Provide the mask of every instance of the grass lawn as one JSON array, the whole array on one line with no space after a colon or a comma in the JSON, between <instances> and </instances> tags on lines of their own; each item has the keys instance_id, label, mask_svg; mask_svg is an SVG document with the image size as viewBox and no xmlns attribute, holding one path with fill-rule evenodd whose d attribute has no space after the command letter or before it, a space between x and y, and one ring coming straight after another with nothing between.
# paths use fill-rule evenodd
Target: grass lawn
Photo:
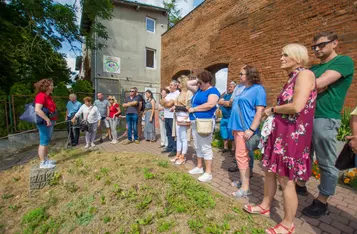
<instances>
[{"instance_id":1,"label":"grass lawn","mask_svg":"<svg viewBox=\"0 0 357 234\"><path fill-rule=\"evenodd\" d=\"M160 157L146 154L130 153L118 153L114 154L95 152L86 152L77 149L59 152L53 158L58 161L57 171L50 184L41 190L28 194L30 168L39 162L35 160L27 164L0 173L0 233L139 233L263 233L264 228L269 227L269 221L260 217L253 217L242 211L241 205L233 199L220 194L208 186L199 183L182 169L170 165Z\"/></svg>"}]
</instances>

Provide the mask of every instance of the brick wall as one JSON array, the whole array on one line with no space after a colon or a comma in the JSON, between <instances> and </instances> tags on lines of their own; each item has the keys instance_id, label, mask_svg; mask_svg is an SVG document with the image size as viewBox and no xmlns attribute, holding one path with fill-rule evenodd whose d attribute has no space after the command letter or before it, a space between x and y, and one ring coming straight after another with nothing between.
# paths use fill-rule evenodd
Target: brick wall
<instances>
[{"instance_id":1,"label":"brick wall","mask_svg":"<svg viewBox=\"0 0 357 234\"><path fill-rule=\"evenodd\" d=\"M162 36L162 48L161 87L167 85L174 75L181 71L211 67L217 64L228 64L229 72L229 80L238 80L241 66L247 63L257 67L261 73L263 84L267 90L269 103L275 102L276 98L287 78L287 74L280 69L280 59L281 49L286 43L299 42L310 48L313 35L320 31L334 31L339 34L340 42L337 53L351 56L357 65L357 0L351 0L253 0L206 0L203 4L186 17L173 28ZM349 90L345 105L353 107L357 102L357 79L354 79L353 83ZM313 52L309 49L312 64L319 62L314 57ZM354 75L357 76L357 68Z\"/></svg>"}]
</instances>

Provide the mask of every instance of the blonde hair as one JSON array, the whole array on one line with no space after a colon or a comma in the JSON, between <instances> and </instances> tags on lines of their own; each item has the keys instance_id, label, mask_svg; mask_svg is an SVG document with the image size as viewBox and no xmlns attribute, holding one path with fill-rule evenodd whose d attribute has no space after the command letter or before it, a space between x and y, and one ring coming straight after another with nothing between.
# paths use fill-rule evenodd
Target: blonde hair
<instances>
[{"instance_id":1,"label":"blonde hair","mask_svg":"<svg viewBox=\"0 0 357 234\"><path fill-rule=\"evenodd\" d=\"M182 75L178 78L178 82L181 84L182 88L181 89L185 91L189 90L188 89L187 84L187 82L189 79L186 75Z\"/></svg>"},{"instance_id":2,"label":"blonde hair","mask_svg":"<svg viewBox=\"0 0 357 234\"><path fill-rule=\"evenodd\" d=\"M108 99L113 99L113 105L115 104L119 104L118 103L116 99L115 96L111 96L109 95L107 99L110 100Z\"/></svg>"},{"instance_id":3,"label":"blonde hair","mask_svg":"<svg viewBox=\"0 0 357 234\"><path fill-rule=\"evenodd\" d=\"M287 54L287 55L295 60L300 64L304 66L305 65L309 62L309 57L307 48L303 45L296 43L291 43L293 44L289 44L283 47L282 51Z\"/></svg>"}]
</instances>

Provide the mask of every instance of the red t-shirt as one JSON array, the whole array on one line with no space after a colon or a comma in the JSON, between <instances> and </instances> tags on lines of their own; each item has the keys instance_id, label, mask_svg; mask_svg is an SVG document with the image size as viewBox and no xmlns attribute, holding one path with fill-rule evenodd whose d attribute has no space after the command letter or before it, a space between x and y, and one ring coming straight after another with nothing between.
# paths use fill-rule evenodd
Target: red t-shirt
<instances>
[{"instance_id":1,"label":"red t-shirt","mask_svg":"<svg viewBox=\"0 0 357 234\"><path fill-rule=\"evenodd\" d=\"M40 92L36 95L35 100L35 104L42 104L43 106L44 107L48 109L50 113L51 113L55 112L56 108L56 105L54 101L51 96L48 95L44 92ZM50 119L52 120L57 120L57 116L56 116L52 118Z\"/></svg>"},{"instance_id":2,"label":"red t-shirt","mask_svg":"<svg viewBox=\"0 0 357 234\"><path fill-rule=\"evenodd\" d=\"M117 108L120 106L116 103L115 104L109 107L109 117L111 118L115 117L113 116L118 112Z\"/></svg>"}]
</instances>

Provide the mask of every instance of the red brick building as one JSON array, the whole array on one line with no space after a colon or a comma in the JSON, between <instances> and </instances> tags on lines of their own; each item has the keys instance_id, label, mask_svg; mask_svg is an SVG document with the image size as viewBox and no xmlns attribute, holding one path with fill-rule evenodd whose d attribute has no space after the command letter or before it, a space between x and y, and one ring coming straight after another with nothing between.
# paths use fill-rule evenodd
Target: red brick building
<instances>
[{"instance_id":1,"label":"red brick building","mask_svg":"<svg viewBox=\"0 0 357 234\"><path fill-rule=\"evenodd\" d=\"M318 31L335 31L339 36L339 42L338 53L351 56L357 65L357 0L256 0L252 1L246 0L207 0L189 14L180 22L162 36L162 47L161 86L163 87L168 84L170 80L197 68L205 68L210 70L214 73L222 68L228 67L228 80L238 80L240 68L246 63L257 67L261 73L263 83L269 96L268 100L270 104L275 100L287 78L287 74L280 69L280 60L281 48L288 43L299 42L310 48L312 38ZM345 105L353 107L357 102L357 81L355 78L349 90ZM318 63L310 49L311 63ZM357 76L357 68L354 75Z\"/></svg>"}]
</instances>

